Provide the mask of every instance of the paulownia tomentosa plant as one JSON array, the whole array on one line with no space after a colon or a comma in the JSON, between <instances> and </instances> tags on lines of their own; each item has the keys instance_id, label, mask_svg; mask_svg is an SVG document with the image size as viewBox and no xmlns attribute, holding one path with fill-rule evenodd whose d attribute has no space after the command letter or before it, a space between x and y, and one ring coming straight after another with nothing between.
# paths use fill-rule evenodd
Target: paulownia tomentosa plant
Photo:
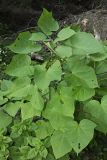
<instances>
[{"instance_id":1,"label":"paulownia tomentosa plant","mask_svg":"<svg viewBox=\"0 0 107 160\"><path fill-rule=\"evenodd\" d=\"M20 33L13 44L7 47L14 53L12 61L7 67L5 73L10 76L10 79L4 79L1 81L0 100L0 142L0 156L2 160L6 160L8 158L12 160L69 160L69 152L71 155L73 150L78 154L89 144L92 139L94 134L94 130L97 130L106 134L107 132L107 85L106 81L107 77L107 46L101 41L96 40L92 34L83 32L78 27L78 30L71 26L66 26L61 30L56 20L52 17L52 13L44 9L43 12L38 21L38 29L31 32L28 31ZM40 63L37 61L31 61L31 56L32 52L44 57L44 62Z\"/></svg>"}]
</instances>

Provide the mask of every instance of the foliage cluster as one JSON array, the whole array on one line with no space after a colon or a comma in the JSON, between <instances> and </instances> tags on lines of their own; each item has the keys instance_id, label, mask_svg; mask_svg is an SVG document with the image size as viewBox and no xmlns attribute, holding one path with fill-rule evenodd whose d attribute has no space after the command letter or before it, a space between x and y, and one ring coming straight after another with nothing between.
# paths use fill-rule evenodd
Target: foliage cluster
<instances>
[{"instance_id":1,"label":"foliage cluster","mask_svg":"<svg viewBox=\"0 0 107 160\"><path fill-rule=\"evenodd\" d=\"M7 67L5 72L11 78L1 80L0 85L0 153L0 160L57 160L55 159L63 160L70 160L69 156L74 150L78 154L88 145L93 138L94 134L94 130L96 130L106 134L107 130L107 86L106 82L107 74L107 46L101 41L97 41L92 34L88 33L82 32L78 26L66 26L61 30L58 23L52 16L52 13L44 9L38 21L38 29L33 32L26 31L19 34L14 43L7 47L14 53L12 61ZM31 56L36 53L37 54L45 59L43 61L35 59L35 61L31 60Z\"/></svg>"}]
</instances>

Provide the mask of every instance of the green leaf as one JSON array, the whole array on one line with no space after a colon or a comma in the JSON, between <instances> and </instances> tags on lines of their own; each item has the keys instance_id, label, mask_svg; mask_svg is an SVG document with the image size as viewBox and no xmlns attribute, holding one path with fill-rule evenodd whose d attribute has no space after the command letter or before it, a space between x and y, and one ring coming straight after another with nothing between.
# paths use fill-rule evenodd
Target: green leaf
<instances>
[{"instance_id":1,"label":"green leaf","mask_svg":"<svg viewBox=\"0 0 107 160\"><path fill-rule=\"evenodd\" d=\"M107 114L107 95L106 95L102 97L101 104L103 109L106 114Z\"/></svg>"},{"instance_id":2,"label":"green leaf","mask_svg":"<svg viewBox=\"0 0 107 160\"><path fill-rule=\"evenodd\" d=\"M21 106L21 110L22 120L25 120L31 118L35 116L41 116L41 112L42 112L44 106L44 102L41 96L38 91L38 88L35 86L37 85L33 86L32 87L29 91L30 93L29 92L30 97L26 99L26 100L30 101L27 103L23 103Z\"/></svg>"},{"instance_id":3,"label":"green leaf","mask_svg":"<svg viewBox=\"0 0 107 160\"><path fill-rule=\"evenodd\" d=\"M94 132L94 128L96 127L95 123L92 122L86 119L83 119L78 125L78 123L74 121L71 126L66 132L57 131L56 130L52 136L51 141L51 143L55 157L58 158L59 158L63 156L72 150L72 147L77 154L83 150L89 143L93 137ZM60 142L59 140L60 138Z\"/></svg>"},{"instance_id":4,"label":"green leaf","mask_svg":"<svg viewBox=\"0 0 107 160\"><path fill-rule=\"evenodd\" d=\"M45 110L45 116L49 118L50 118L55 116L51 116L55 114L56 115L60 115L69 117L73 117L74 111L74 101L72 95L65 94L67 93L65 91L64 95L59 95L56 93L52 95L50 100L49 101Z\"/></svg>"},{"instance_id":5,"label":"green leaf","mask_svg":"<svg viewBox=\"0 0 107 160\"><path fill-rule=\"evenodd\" d=\"M103 53L97 53L90 55L91 60L96 61L96 62L99 61L105 60L107 57L107 52Z\"/></svg>"},{"instance_id":6,"label":"green leaf","mask_svg":"<svg viewBox=\"0 0 107 160\"><path fill-rule=\"evenodd\" d=\"M9 102L11 103L7 103L4 107L4 111L6 111L10 116L14 117L17 113L21 106L21 102L14 102L16 103Z\"/></svg>"},{"instance_id":7,"label":"green leaf","mask_svg":"<svg viewBox=\"0 0 107 160\"><path fill-rule=\"evenodd\" d=\"M73 98L79 101L85 101L89 99L90 98L95 95L95 90L93 88L89 88L86 84L85 86L84 83L78 78L73 75L69 74L71 75L67 74L69 75L66 75L65 79L67 83L66 86L68 83L68 88L67 86L68 89L65 93L67 92L68 94L68 90L71 88L72 90L72 94L71 94Z\"/></svg>"},{"instance_id":8,"label":"green leaf","mask_svg":"<svg viewBox=\"0 0 107 160\"><path fill-rule=\"evenodd\" d=\"M80 101L84 101L90 98L95 95L95 90L92 88L88 87L86 83L79 78L71 74L69 74L64 77L64 78L67 83L69 87L72 87L73 93L74 100L75 99Z\"/></svg>"},{"instance_id":9,"label":"green leaf","mask_svg":"<svg viewBox=\"0 0 107 160\"><path fill-rule=\"evenodd\" d=\"M30 94L30 89L32 89L32 85L30 84L31 82L29 78L28 77L25 77L21 78L17 78L17 79L13 81L13 84L9 90L8 92L7 90L7 96L9 99L12 98L17 98L21 99L25 97Z\"/></svg>"},{"instance_id":10,"label":"green leaf","mask_svg":"<svg viewBox=\"0 0 107 160\"><path fill-rule=\"evenodd\" d=\"M76 100L81 101L85 101L89 99L90 98L95 95L95 90L94 89L82 86L76 86L78 87L74 87L73 90L74 93L73 94Z\"/></svg>"},{"instance_id":11,"label":"green leaf","mask_svg":"<svg viewBox=\"0 0 107 160\"><path fill-rule=\"evenodd\" d=\"M97 92L98 96L102 96L101 97L105 95L107 95L107 88L106 87L102 87L97 89L96 90L96 94Z\"/></svg>"},{"instance_id":12,"label":"green leaf","mask_svg":"<svg viewBox=\"0 0 107 160\"><path fill-rule=\"evenodd\" d=\"M0 105L6 104L5 103L9 100L7 98L3 98L3 95L0 95Z\"/></svg>"},{"instance_id":13,"label":"green leaf","mask_svg":"<svg viewBox=\"0 0 107 160\"><path fill-rule=\"evenodd\" d=\"M31 58L29 56L25 55L15 55L12 60L11 62L7 67L6 71L5 71L8 75L12 76L21 77L29 76L34 74L34 69L32 65L31 67Z\"/></svg>"},{"instance_id":14,"label":"green leaf","mask_svg":"<svg viewBox=\"0 0 107 160\"><path fill-rule=\"evenodd\" d=\"M27 119L31 118L38 115L37 114L37 113L34 106L29 102L27 103L23 103L21 106L21 116L23 121Z\"/></svg>"},{"instance_id":15,"label":"green leaf","mask_svg":"<svg viewBox=\"0 0 107 160\"><path fill-rule=\"evenodd\" d=\"M8 90L13 87L13 82L11 80L7 80L3 79L1 82L1 90L4 92Z\"/></svg>"},{"instance_id":16,"label":"green leaf","mask_svg":"<svg viewBox=\"0 0 107 160\"><path fill-rule=\"evenodd\" d=\"M93 138L94 130L95 126L96 128L96 124L91 121L87 120L88 119L83 119L83 121L82 119L78 125L76 122L74 126L73 126L69 135L69 140L71 140L72 146L74 150L77 154L83 150L89 143L92 139Z\"/></svg>"},{"instance_id":17,"label":"green leaf","mask_svg":"<svg viewBox=\"0 0 107 160\"><path fill-rule=\"evenodd\" d=\"M94 88L98 87L97 77L96 76L95 72L93 68L86 65L84 64L83 66L81 62L79 64L78 60L76 64L75 62L74 64L75 60L72 64L72 59L71 61L71 65L69 67L69 71L72 72L71 76L71 80L73 77L76 81L77 78L79 82L80 80L80 85L82 82L83 87L84 85L90 88Z\"/></svg>"},{"instance_id":18,"label":"green leaf","mask_svg":"<svg viewBox=\"0 0 107 160\"><path fill-rule=\"evenodd\" d=\"M107 133L107 95L106 95L102 98L101 103L101 104L97 101L96 100L92 100L86 103L84 107L84 112L86 113L86 117L93 121L97 124L97 128L96 129L104 133Z\"/></svg>"},{"instance_id":19,"label":"green leaf","mask_svg":"<svg viewBox=\"0 0 107 160\"><path fill-rule=\"evenodd\" d=\"M25 160L22 156L22 154L20 152L18 147L14 146L10 147L10 148L9 152L10 150L10 155L12 159L13 160L13 159L18 160Z\"/></svg>"},{"instance_id":20,"label":"green leaf","mask_svg":"<svg viewBox=\"0 0 107 160\"><path fill-rule=\"evenodd\" d=\"M41 159L46 158L47 154L47 150L41 141L35 137L29 136L24 138L26 139L24 140L26 140L28 145L24 145L23 147L23 145L19 148L21 156L24 158L28 160L29 158L29 160L32 159L43 160Z\"/></svg>"},{"instance_id":21,"label":"green leaf","mask_svg":"<svg viewBox=\"0 0 107 160\"><path fill-rule=\"evenodd\" d=\"M57 59L49 68L47 71L44 64L42 65L36 65L35 68L35 81L39 89L42 89L40 90L45 91L48 87L51 81L58 80L58 81L61 80L61 76L62 72L60 63Z\"/></svg>"},{"instance_id":22,"label":"green leaf","mask_svg":"<svg viewBox=\"0 0 107 160\"><path fill-rule=\"evenodd\" d=\"M45 160L56 160L56 157L55 159L54 155L51 154L49 152L46 158L48 158Z\"/></svg>"},{"instance_id":23,"label":"green leaf","mask_svg":"<svg viewBox=\"0 0 107 160\"><path fill-rule=\"evenodd\" d=\"M107 72L107 60L103 60L105 61L98 62L96 65L96 68L95 69L97 74L101 74L102 72L102 74L106 72Z\"/></svg>"},{"instance_id":24,"label":"green leaf","mask_svg":"<svg viewBox=\"0 0 107 160\"><path fill-rule=\"evenodd\" d=\"M29 146L36 147L41 148L39 147L43 145L42 144L41 140L35 137L29 135L27 138L28 145L29 144L31 145Z\"/></svg>"},{"instance_id":25,"label":"green leaf","mask_svg":"<svg viewBox=\"0 0 107 160\"><path fill-rule=\"evenodd\" d=\"M57 159L72 151L72 147L71 143L68 138L68 134L64 132L59 131L55 131L51 138L51 143L56 160Z\"/></svg>"},{"instance_id":26,"label":"green leaf","mask_svg":"<svg viewBox=\"0 0 107 160\"><path fill-rule=\"evenodd\" d=\"M12 89L11 87L9 91L9 93L7 90L7 94L6 94L9 99L12 98L15 100L17 100L18 98L18 100L22 99L30 102L27 104L24 103L20 104L20 106L22 109L22 114L23 119L26 119L30 117L30 118L34 116L40 116L42 110L44 106L44 103L42 98L38 91L38 87L37 89L36 85L31 85L30 82L29 78L19 78L21 79L16 79L13 83ZM15 106L10 106L10 104L6 104L8 105L7 106L9 105L9 110L8 112L10 112L10 110ZM12 111L11 112L15 112L14 110ZM11 113L9 114L13 114L15 113ZM29 113L28 111L29 109ZM27 115L26 113L27 111Z\"/></svg>"},{"instance_id":27,"label":"green leaf","mask_svg":"<svg viewBox=\"0 0 107 160\"><path fill-rule=\"evenodd\" d=\"M56 21L55 20L52 16L52 12L49 12L45 9L43 9L43 12L40 17L38 21L38 27L47 35L51 35L52 33L52 31L57 31L59 28L58 22Z\"/></svg>"},{"instance_id":28,"label":"green leaf","mask_svg":"<svg viewBox=\"0 0 107 160\"><path fill-rule=\"evenodd\" d=\"M31 36L31 33L29 32L23 32L19 34L19 35L13 44L12 44L8 47L12 52L22 54L27 54L33 52L37 52L41 50L41 46L37 44L36 44L33 42L29 40Z\"/></svg>"},{"instance_id":29,"label":"green leaf","mask_svg":"<svg viewBox=\"0 0 107 160\"><path fill-rule=\"evenodd\" d=\"M32 86L32 88L30 90L30 95L32 95L28 98L26 100L30 101L32 105L35 109L36 115L39 116L41 115L41 111L43 110L44 106L44 101L39 91L38 90L37 86L36 85Z\"/></svg>"},{"instance_id":30,"label":"green leaf","mask_svg":"<svg viewBox=\"0 0 107 160\"><path fill-rule=\"evenodd\" d=\"M40 156L44 158L46 158L48 153L47 149L45 147L41 149L43 150L40 152ZM41 160L42 160L42 159L41 158Z\"/></svg>"},{"instance_id":31,"label":"green leaf","mask_svg":"<svg viewBox=\"0 0 107 160\"><path fill-rule=\"evenodd\" d=\"M74 33L76 32L69 27L65 27L67 28L63 28L58 34L57 37L54 41L55 44L56 42L65 40L69 38L73 35L76 34Z\"/></svg>"},{"instance_id":32,"label":"green leaf","mask_svg":"<svg viewBox=\"0 0 107 160\"><path fill-rule=\"evenodd\" d=\"M72 48L68 46L61 45L59 46L55 49L56 53L56 55L57 55L62 58L68 57L72 56Z\"/></svg>"},{"instance_id":33,"label":"green leaf","mask_svg":"<svg viewBox=\"0 0 107 160\"><path fill-rule=\"evenodd\" d=\"M60 160L70 160L69 154L68 154L64 156L59 159Z\"/></svg>"},{"instance_id":34,"label":"green leaf","mask_svg":"<svg viewBox=\"0 0 107 160\"><path fill-rule=\"evenodd\" d=\"M48 158L45 160L56 160L56 159L53 154L50 154L50 152L46 158ZM69 155L66 155L64 156L57 160L70 160L69 157Z\"/></svg>"},{"instance_id":35,"label":"green leaf","mask_svg":"<svg viewBox=\"0 0 107 160\"><path fill-rule=\"evenodd\" d=\"M103 44L96 40L92 34L83 32L77 32L77 33L70 38L71 39L66 40L66 42L64 44L68 46L72 47L73 51L73 55L85 55L97 53L105 53L105 50Z\"/></svg>"},{"instance_id":36,"label":"green leaf","mask_svg":"<svg viewBox=\"0 0 107 160\"><path fill-rule=\"evenodd\" d=\"M53 118L49 119L50 122L52 126L55 130L58 130L64 132L67 130L68 130L69 127L70 129L72 122L73 124L73 118L71 117L64 116L60 114L58 115L57 113L56 115L52 114L50 115L55 116Z\"/></svg>"},{"instance_id":37,"label":"green leaf","mask_svg":"<svg viewBox=\"0 0 107 160\"><path fill-rule=\"evenodd\" d=\"M2 111L0 111L0 131L2 129L6 129L7 126L12 122L12 118L7 114Z\"/></svg>"},{"instance_id":38,"label":"green leaf","mask_svg":"<svg viewBox=\"0 0 107 160\"><path fill-rule=\"evenodd\" d=\"M43 116L48 119L49 119L50 122L53 128L56 129L64 130L66 129L66 125L68 122L68 126L70 122L71 124L70 119L72 118L73 120L74 108L74 101L71 94L70 96L69 94L70 92L69 93L68 91L68 95L66 91L65 94L64 91L65 91L64 89L61 94L62 95L59 95L56 93L52 95L50 100L47 105L43 113ZM62 94L64 93L64 95Z\"/></svg>"},{"instance_id":39,"label":"green leaf","mask_svg":"<svg viewBox=\"0 0 107 160\"><path fill-rule=\"evenodd\" d=\"M79 24L73 24L71 25L71 29L72 29L76 32L80 32L81 30L81 28Z\"/></svg>"},{"instance_id":40,"label":"green leaf","mask_svg":"<svg viewBox=\"0 0 107 160\"><path fill-rule=\"evenodd\" d=\"M35 148L31 148L30 146L21 146L20 149L20 153L21 157L25 160L26 159L34 159L37 155L38 152L37 152Z\"/></svg>"},{"instance_id":41,"label":"green leaf","mask_svg":"<svg viewBox=\"0 0 107 160\"><path fill-rule=\"evenodd\" d=\"M45 41L47 37L46 36L46 35L41 32L36 32L38 33L32 33L32 34L29 40L34 41Z\"/></svg>"},{"instance_id":42,"label":"green leaf","mask_svg":"<svg viewBox=\"0 0 107 160\"><path fill-rule=\"evenodd\" d=\"M52 132L53 134L53 129L49 122L41 121L39 121L35 124L37 124L36 134L37 138L41 139L45 139L46 137L51 136Z\"/></svg>"}]
</instances>

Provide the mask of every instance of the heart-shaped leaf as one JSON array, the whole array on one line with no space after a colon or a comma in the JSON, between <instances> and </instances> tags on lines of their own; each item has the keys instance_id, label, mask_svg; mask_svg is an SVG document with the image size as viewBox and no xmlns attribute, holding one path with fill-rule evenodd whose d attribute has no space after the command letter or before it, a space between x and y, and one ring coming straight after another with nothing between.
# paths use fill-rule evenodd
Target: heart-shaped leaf
<instances>
[{"instance_id":1,"label":"heart-shaped leaf","mask_svg":"<svg viewBox=\"0 0 107 160\"><path fill-rule=\"evenodd\" d=\"M52 134L51 143L55 157L58 158L59 158L68 153L73 149L75 150L77 154L83 150L89 143L93 137L94 131L95 126L96 128L96 124L86 119L83 119L79 124L76 122L75 121L71 123L71 127L69 127L67 131L63 132L59 131L55 131L53 135ZM60 142L59 140L60 138Z\"/></svg>"},{"instance_id":2,"label":"heart-shaped leaf","mask_svg":"<svg viewBox=\"0 0 107 160\"><path fill-rule=\"evenodd\" d=\"M107 95L106 95L102 98L101 103L101 105L98 101L94 100L91 100L85 104L84 109L84 110L87 114L86 115L89 119L95 122L96 122L97 126L96 130L97 129L104 133L107 133Z\"/></svg>"},{"instance_id":3,"label":"heart-shaped leaf","mask_svg":"<svg viewBox=\"0 0 107 160\"><path fill-rule=\"evenodd\" d=\"M32 75L34 73L34 69L32 65L31 67L31 58L29 56L25 55L15 55L12 60L10 64L8 66L5 72L9 75L12 76L19 77L23 77Z\"/></svg>"},{"instance_id":4,"label":"heart-shaped leaf","mask_svg":"<svg viewBox=\"0 0 107 160\"><path fill-rule=\"evenodd\" d=\"M46 68L44 64L42 65L36 65L35 70L35 81L39 89L42 89L40 90L45 91L48 87L51 81L57 80L60 81L61 79L62 70L61 67L60 63L57 59L49 68L47 71Z\"/></svg>"},{"instance_id":5,"label":"heart-shaped leaf","mask_svg":"<svg viewBox=\"0 0 107 160\"><path fill-rule=\"evenodd\" d=\"M76 34L74 33L76 32L69 27L65 27L67 28L63 28L57 35L57 37L54 41L56 44L56 42L65 40L69 38L73 35Z\"/></svg>"},{"instance_id":6,"label":"heart-shaped leaf","mask_svg":"<svg viewBox=\"0 0 107 160\"><path fill-rule=\"evenodd\" d=\"M68 46L61 45L59 46L55 49L56 53L56 55L57 55L62 58L68 57L72 56L72 48Z\"/></svg>"},{"instance_id":7,"label":"heart-shaped leaf","mask_svg":"<svg viewBox=\"0 0 107 160\"><path fill-rule=\"evenodd\" d=\"M72 47L73 51L73 55L85 55L97 53L105 53L105 49L103 44L96 40L92 34L83 32L77 32L77 33L73 35L70 39L66 40L66 42L64 44L68 46Z\"/></svg>"},{"instance_id":8,"label":"heart-shaped leaf","mask_svg":"<svg viewBox=\"0 0 107 160\"><path fill-rule=\"evenodd\" d=\"M29 32L22 32L22 34L21 32L17 38L14 43L7 47L12 51L12 52L20 54L27 54L33 52L37 52L41 50L41 45L36 44L33 42L29 40L31 36L31 33Z\"/></svg>"},{"instance_id":9,"label":"heart-shaped leaf","mask_svg":"<svg viewBox=\"0 0 107 160\"><path fill-rule=\"evenodd\" d=\"M38 21L38 25L41 30L47 35L51 35L52 33L52 31L56 31L60 28L59 27L57 20L56 22L52 15L52 12L49 12L45 9L43 9L43 12Z\"/></svg>"},{"instance_id":10,"label":"heart-shaped leaf","mask_svg":"<svg viewBox=\"0 0 107 160\"><path fill-rule=\"evenodd\" d=\"M36 32L38 33L32 33L32 34L29 40L34 41L42 41L46 40L47 36L46 38L46 35L41 32Z\"/></svg>"}]
</instances>

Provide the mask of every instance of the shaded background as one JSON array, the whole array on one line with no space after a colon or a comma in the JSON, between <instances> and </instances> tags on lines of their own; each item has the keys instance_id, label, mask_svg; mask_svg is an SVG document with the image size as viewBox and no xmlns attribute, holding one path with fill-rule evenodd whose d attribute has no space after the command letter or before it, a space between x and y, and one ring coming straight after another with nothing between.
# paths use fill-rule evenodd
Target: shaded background
<instances>
[{"instance_id":1,"label":"shaded background","mask_svg":"<svg viewBox=\"0 0 107 160\"><path fill-rule=\"evenodd\" d=\"M93 9L107 9L107 0L0 0L0 23L5 24L7 25L10 30L16 31L22 28L29 26L33 26L35 25L38 18L42 11L42 8L46 8L51 11L52 11L56 19L61 20L62 20L68 16L70 14L76 15Z\"/></svg>"}]
</instances>

